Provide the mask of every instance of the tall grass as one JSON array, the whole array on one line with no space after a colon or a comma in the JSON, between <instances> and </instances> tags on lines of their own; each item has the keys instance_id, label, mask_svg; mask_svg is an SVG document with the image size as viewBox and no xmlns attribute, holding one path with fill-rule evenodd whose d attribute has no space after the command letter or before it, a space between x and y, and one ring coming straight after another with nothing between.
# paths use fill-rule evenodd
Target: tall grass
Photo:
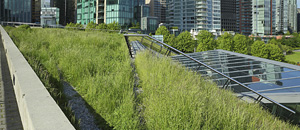
<instances>
[{"instance_id":1,"label":"tall grass","mask_svg":"<svg viewBox=\"0 0 300 130\"><path fill-rule=\"evenodd\" d=\"M252 104L244 102L236 98L231 91L218 89L218 87L213 83L204 79L195 73L187 70L179 64L174 62L169 58L160 58L154 57L150 52L137 54L135 62L140 81L140 86L144 92L138 96L143 106L143 110L141 114L144 118L145 122L144 129L213 129L225 129L229 130L252 129L296 129L298 128L276 118L257 104Z\"/></svg>"},{"instance_id":2,"label":"tall grass","mask_svg":"<svg viewBox=\"0 0 300 130\"><path fill-rule=\"evenodd\" d=\"M139 121L138 117L135 111L134 102L132 69L130 65L130 59L124 38L118 34L95 32L71 31L60 29L33 29L29 30L16 28L7 27L6 29L16 44L27 60L36 59L41 65L45 67L48 73L59 82L61 74L65 80L71 84L96 113L103 117L108 123L108 124L116 129L138 129ZM100 119L98 124L101 125Z\"/></svg>"}]
</instances>

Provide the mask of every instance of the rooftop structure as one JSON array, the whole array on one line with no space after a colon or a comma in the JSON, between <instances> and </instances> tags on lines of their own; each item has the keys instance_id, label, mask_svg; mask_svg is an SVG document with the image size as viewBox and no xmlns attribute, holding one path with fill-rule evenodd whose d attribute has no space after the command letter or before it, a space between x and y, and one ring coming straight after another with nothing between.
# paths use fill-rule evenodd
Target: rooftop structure
<instances>
[{"instance_id":1,"label":"rooftop structure","mask_svg":"<svg viewBox=\"0 0 300 130\"><path fill-rule=\"evenodd\" d=\"M211 51L202 52L187 54L190 56L202 62L216 70L234 79L252 89L274 100L279 103L287 105L290 109L296 110L297 114L290 117L296 123L300 123L300 117L299 119L300 111L300 66L293 65L289 64L266 59L256 57L232 52L223 50L213 50ZM227 81L229 89L233 90L241 98L247 101L252 101L257 98L254 93L242 87L234 82L230 81L228 84L227 79L218 74L203 66L199 66L199 64L181 55L171 57L178 61L188 68L196 71L205 77L209 78L216 82L221 88ZM270 102L266 100L261 100L265 105L274 109L272 105L269 104ZM287 117L289 115L281 115ZM286 114L288 113L282 112Z\"/></svg>"},{"instance_id":2,"label":"rooftop structure","mask_svg":"<svg viewBox=\"0 0 300 130\"><path fill-rule=\"evenodd\" d=\"M58 25L59 21L59 8L55 7L45 7L41 8L41 26L52 25Z\"/></svg>"}]
</instances>

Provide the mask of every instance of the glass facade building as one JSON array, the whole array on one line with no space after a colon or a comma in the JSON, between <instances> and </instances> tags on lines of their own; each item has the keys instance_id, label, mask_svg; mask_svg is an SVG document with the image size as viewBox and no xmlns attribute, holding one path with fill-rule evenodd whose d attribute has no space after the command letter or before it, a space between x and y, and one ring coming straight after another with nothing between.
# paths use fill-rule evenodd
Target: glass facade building
<instances>
[{"instance_id":1,"label":"glass facade building","mask_svg":"<svg viewBox=\"0 0 300 130\"><path fill-rule=\"evenodd\" d=\"M297 32L297 1L295 0L288 0L288 30L291 32Z\"/></svg>"},{"instance_id":2,"label":"glass facade building","mask_svg":"<svg viewBox=\"0 0 300 130\"><path fill-rule=\"evenodd\" d=\"M221 11L222 9L221 16L221 29L227 31L236 31L236 11L237 7L236 9L237 3L236 5L236 0L222 0L221 3Z\"/></svg>"},{"instance_id":3,"label":"glass facade building","mask_svg":"<svg viewBox=\"0 0 300 130\"><path fill-rule=\"evenodd\" d=\"M141 23L141 19L142 17L146 17L150 16L150 6L148 5L137 5L139 6L135 6L134 11L134 18L136 24L138 22Z\"/></svg>"},{"instance_id":4,"label":"glass facade building","mask_svg":"<svg viewBox=\"0 0 300 130\"><path fill-rule=\"evenodd\" d=\"M130 0L107 0L106 3L106 22L107 24L115 22L117 22L122 26L127 26L127 27L133 22L134 12L134 1Z\"/></svg>"},{"instance_id":5,"label":"glass facade building","mask_svg":"<svg viewBox=\"0 0 300 130\"><path fill-rule=\"evenodd\" d=\"M252 10L253 8L252 15L252 34L259 36L267 35L271 35L275 34L276 21L276 0L253 0L252 3Z\"/></svg>"},{"instance_id":6,"label":"glass facade building","mask_svg":"<svg viewBox=\"0 0 300 130\"><path fill-rule=\"evenodd\" d=\"M96 23L96 0L77 0L77 23L80 23L84 25L88 24L88 23L92 22Z\"/></svg>"},{"instance_id":7,"label":"glass facade building","mask_svg":"<svg viewBox=\"0 0 300 130\"><path fill-rule=\"evenodd\" d=\"M153 17L150 16L146 17L142 17L141 20L141 30L142 30L146 33L155 33L156 29L157 30L159 22L157 17Z\"/></svg>"},{"instance_id":8,"label":"glass facade building","mask_svg":"<svg viewBox=\"0 0 300 130\"><path fill-rule=\"evenodd\" d=\"M221 31L221 0L207 0L207 26L206 30L213 31Z\"/></svg>"},{"instance_id":9,"label":"glass facade building","mask_svg":"<svg viewBox=\"0 0 300 130\"><path fill-rule=\"evenodd\" d=\"M0 0L0 21L18 22L24 22L28 23L32 22L32 15L31 11L32 5L32 0Z\"/></svg>"},{"instance_id":10,"label":"glass facade building","mask_svg":"<svg viewBox=\"0 0 300 130\"><path fill-rule=\"evenodd\" d=\"M178 27L180 31L189 31L196 28L195 7L195 0L170 0L168 1L167 2L167 18L168 26L171 27Z\"/></svg>"},{"instance_id":11,"label":"glass facade building","mask_svg":"<svg viewBox=\"0 0 300 130\"><path fill-rule=\"evenodd\" d=\"M286 0L276 0L276 23L275 25L276 33L280 32L287 33L288 29L288 1Z\"/></svg>"},{"instance_id":12,"label":"glass facade building","mask_svg":"<svg viewBox=\"0 0 300 130\"><path fill-rule=\"evenodd\" d=\"M236 7L236 32L237 32L244 35L251 35L252 31L252 0L237 0Z\"/></svg>"},{"instance_id":13,"label":"glass facade building","mask_svg":"<svg viewBox=\"0 0 300 130\"><path fill-rule=\"evenodd\" d=\"M192 29L198 31L202 30L215 31L221 31L221 11L220 0L169 0L167 6L168 4L167 13L168 24L171 28L173 26L177 26L178 27L180 31L186 30L189 31Z\"/></svg>"}]
</instances>

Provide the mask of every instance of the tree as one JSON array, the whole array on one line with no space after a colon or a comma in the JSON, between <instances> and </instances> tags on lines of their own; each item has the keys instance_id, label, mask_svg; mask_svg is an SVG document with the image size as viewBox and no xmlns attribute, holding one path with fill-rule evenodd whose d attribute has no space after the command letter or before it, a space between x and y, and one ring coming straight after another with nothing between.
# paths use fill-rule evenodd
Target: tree
<instances>
[{"instance_id":1,"label":"tree","mask_svg":"<svg viewBox=\"0 0 300 130\"><path fill-rule=\"evenodd\" d=\"M183 52L187 52L188 53L193 52L195 45L195 43L192 38L191 34L187 31L180 33L175 39L175 44L173 44L173 48L174 47L179 50Z\"/></svg>"},{"instance_id":2,"label":"tree","mask_svg":"<svg viewBox=\"0 0 300 130\"><path fill-rule=\"evenodd\" d=\"M218 48L221 49L231 51L235 50L234 49L234 47L232 35L226 32L217 39Z\"/></svg>"},{"instance_id":3,"label":"tree","mask_svg":"<svg viewBox=\"0 0 300 130\"><path fill-rule=\"evenodd\" d=\"M257 40L252 44L251 49L251 53L253 56L262 57L263 57L264 53L263 55L263 50L265 47L265 43L262 41Z\"/></svg>"},{"instance_id":4,"label":"tree","mask_svg":"<svg viewBox=\"0 0 300 130\"><path fill-rule=\"evenodd\" d=\"M201 30L203 31L200 31L198 35L196 36L197 40L197 44L198 44L197 48L197 52L212 50L218 47L217 46L215 39L214 41L214 35L213 35L209 32L205 30Z\"/></svg>"},{"instance_id":5,"label":"tree","mask_svg":"<svg viewBox=\"0 0 300 130\"><path fill-rule=\"evenodd\" d=\"M251 52L253 56L255 56L268 59L280 61L284 61L285 59L285 58L282 51L279 47L278 45L270 43L268 44L266 44L262 41L255 41L251 47Z\"/></svg>"},{"instance_id":6,"label":"tree","mask_svg":"<svg viewBox=\"0 0 300 130\"><path fill-rule=\"evenodd\" d=\"M164 42L171 46L174 46L176 44L175 39L175 35L173 34L171 34L166 38L166 42L165 40Z\"/></svg>"},{"instance_id":7,"label":"tree","mask_svg":"<svg viewBox=\"0 0 300 130\"><path fill-rule=\"evenodd\" d=\"M163 40L166 44L168 42L165 42L169 40L168 39L170 36L169 37L170 33L169 31L165 26L161 26L156 30L155 35L163 35Z\"/></svg>"},{"instance_id":8,"label":"tree","mask_svg":"<svg viewBox=\"0 0 300 130\"><path fill-rule=\"evenodd\" d=\"M266 51L267 49L269 53L268 54L267 60L268 59L279 61L284 61L285 59L285 57L280 47L279 49L279 46L274 44L273 44L266 44Z\"/></svg>"},{"instance_id":9,"label":"tree","mask_svg":"<svg viewBox=\"0 0 300 130\"><path fill-rule=\"evenodd\" d=\"M234 47L234 51L238 53L247 54L249 53L250 47L252 42L250 38L246 37L245 35L237 34L233 37Z\"/></svg>"}]
</instances>

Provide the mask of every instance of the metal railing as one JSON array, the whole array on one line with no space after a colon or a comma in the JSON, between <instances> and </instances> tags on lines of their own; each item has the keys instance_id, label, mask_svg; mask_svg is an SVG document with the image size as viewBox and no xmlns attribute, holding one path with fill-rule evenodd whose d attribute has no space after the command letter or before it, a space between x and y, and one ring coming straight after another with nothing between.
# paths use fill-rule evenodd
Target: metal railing
<instances>
[{"instance_id":1,"label":"metal railing","mask_svg":"<svg viewBox=\"0 0 300 130\"><path fill-rule=\"evenodd\" d=\"M262 102L262 99L268 100L270 102L276 104L276 106L278 106L288 111L293 114L297 113L296 112L281 104L258 92L252 89L236 80L228 76L209 66L204 63L199 61L192 57L178 50L173 47L154 38L146 34L124 34L124 35L127 45L128 46L130 55L132 56L131 49L130 51L131 46L130 43L129 38L140 37L142 37L140 41L141 44L146 44L145 46L161 54L163 54L169 56L171 52L176 54L176 53L185 57L199 64L199 66L203 66L216 73L222 76L227 79L225 83L222 87L222 88L226 89L230 83L231 82L233 82L248 90L252 92L258 96L259 97L255 98L256 102ZM144 39L151 40L150 45L148 41L148 43L143 42ZM154 44L161 48L152 49L154 48ZM272 113L276 113L276 110L278 109L274 109L273 108ZM165 49L165 51L162 50ZM137 39L132 39L135 40Z\"/></svg>"}]
</instances>

